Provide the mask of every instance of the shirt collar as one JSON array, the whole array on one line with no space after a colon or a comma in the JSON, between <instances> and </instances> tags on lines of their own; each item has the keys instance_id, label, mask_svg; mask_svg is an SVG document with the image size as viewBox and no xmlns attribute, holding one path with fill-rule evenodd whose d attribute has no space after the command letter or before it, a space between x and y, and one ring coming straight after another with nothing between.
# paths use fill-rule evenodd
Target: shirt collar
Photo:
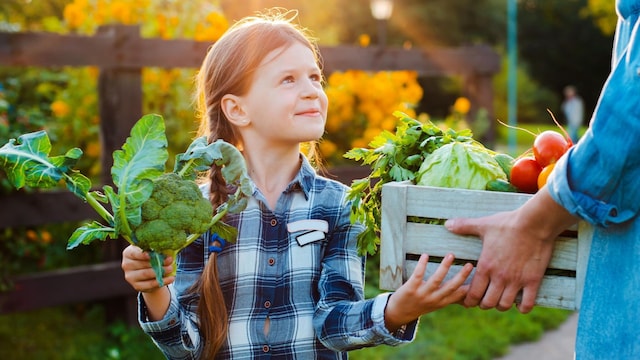
<instances>
[{"instance_id":1,"label":"shirt collar","mask_svg":"<svg viewBox=\"0 0 640 360\"><path fill-rule=\"evenodd\" d=\"M298 190L302 191L306 199L308 199L310 191L317 176L315 169L311 165L308 159L302 154L300 154L301 162L301 166L299 171L296 176L284 192L292 192Z\"/></svg>"}]
</instances>

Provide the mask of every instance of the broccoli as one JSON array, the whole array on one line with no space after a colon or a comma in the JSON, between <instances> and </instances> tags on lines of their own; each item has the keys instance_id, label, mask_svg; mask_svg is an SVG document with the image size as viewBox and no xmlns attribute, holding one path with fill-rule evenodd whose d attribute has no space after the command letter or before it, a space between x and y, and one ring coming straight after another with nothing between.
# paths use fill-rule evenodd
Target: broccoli
<instances>
[{"instance_id":1,"label":"broccoli","mask_svg":"<svg viewBox=\"0 0 640 360\"><path fill-rule=\"evenodd\" d=\"M4 170L10 183L17 189L27 186L35 188L53 188L64 182L67 189L90 205L105 222L93 221L85 224L75 230L67 242L67 250L93 241L122 238L148 252L151 264L159 284L163 284L163 264L166 257L171 256L174 260L174 273L176 254L209 229L228 241L234 241L237 236L237 229L221 221L227 213L239 213L244 209L252 192L251 184L247 174L244 159L236 147L222 140L209 143L206 136L197 137L182 154L177 154L173 172L166 173L168 154L164 120L160 115L150 114L144 116L134 124L130 134L122 148L113 152L114 161L111 172L114 187L105 184L102 192L92 189L91 180L74 168L83 153L79 148L72 148L63 155L50 157L51 143L48 135L44 130L23 135L0 147L0 169ZM226 184L236 186L236 191L222 204L214 210L209 201L203 197L195 181L197 174L208 170L214 165L220 167ZM102 204L110 204L110 211Z\"/></svg>"},{"instance_id":2,"label":"broccoli","mask_svg":"<svg viewBox=\"0 0 640 360\"><path fill-rule=\"evenodd\" d=\"M142 220L141 224L134 229L135 240L138 246L145 250L152 250L165 253L169 250L179 250L185 246L188 234L201 234L209 229L213 213L213 208L210 202L203 197L198 186L194 181L182 179L177 173L165 173L153 181L153 190L149 199L142 204L141 210Z\"/></svg>"}]
</instances>

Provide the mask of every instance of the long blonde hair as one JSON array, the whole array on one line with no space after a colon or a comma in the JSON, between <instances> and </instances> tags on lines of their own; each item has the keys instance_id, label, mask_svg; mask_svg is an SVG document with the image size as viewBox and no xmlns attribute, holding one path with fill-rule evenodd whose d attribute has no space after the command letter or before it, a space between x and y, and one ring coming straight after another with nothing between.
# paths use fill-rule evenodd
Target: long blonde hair
<instances>
[{"instance_id":1,"label":"long blonde hair","mask_svg":"<svg viewBox=\"0 0 640 360\"><path fill-rule=\"evenodd\" d=\"M301 43L313 51L320 67L321 61L315 42L306 30L293 22L297 15L297 11L288 11L281 9L273 9L263 14L245 18L237 22L209 49L196 78L196 102L201 119L198 137L206 135L209 143L221 139L241 149L243 145L240 136L234 127L228 120L221 108L221 99L225 94L245 95L253 80L256 70L267 55L277 49L283 49L294 43ZM227 339L228 313L218 280L216 254L212 252L199 280L192 290L200 294L197 313L198 313L200 330L205 342L202 358L212 359ZM215 209L227 200L229 191L218 167L213 165L208 174L210 185L210 200Z\"/></svg>"}]
</instances>

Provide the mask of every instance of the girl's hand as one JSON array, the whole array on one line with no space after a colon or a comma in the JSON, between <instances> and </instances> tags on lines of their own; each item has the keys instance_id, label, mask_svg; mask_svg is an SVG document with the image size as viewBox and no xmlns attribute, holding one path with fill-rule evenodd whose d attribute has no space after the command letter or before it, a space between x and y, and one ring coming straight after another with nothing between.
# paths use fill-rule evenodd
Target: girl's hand
<instances>
[{"instance_id":1,"label":"girl's hand","mask_svg":"<svg viewBox=\"0 0 640 360\"><path fill-rule=\"evenodd\" d=\"M449 281L443 282L455 258L452 254L447 255L432 276L425 280L424 279L428 261L428 255L422 254L412 275L397 291L390 296L385 311L385 323L388 330L392 332L401 326L417 319L422 315L439 309L454 303L459 303L465 298L469 285L463 285L473 270L473 266L468 263Z\"/></svg>"},{"instance_id":2,"label":"girl's hand","mask_svg":"<svg viewBox=\"0 0 640 360\"><path fill-rule=\"evenodd\" d=\"M161 288L160 287L150 263L150 256L140 248L133 245L128 245L123 251L122 268L124 272L125 280L137 291L145 293L151 293ZM172 259L168 256L164 262L164 274L172 273ZM164 284L167 285L173 282L175 278L174 276L163 277Z\"/></svg>"}]
</instances>

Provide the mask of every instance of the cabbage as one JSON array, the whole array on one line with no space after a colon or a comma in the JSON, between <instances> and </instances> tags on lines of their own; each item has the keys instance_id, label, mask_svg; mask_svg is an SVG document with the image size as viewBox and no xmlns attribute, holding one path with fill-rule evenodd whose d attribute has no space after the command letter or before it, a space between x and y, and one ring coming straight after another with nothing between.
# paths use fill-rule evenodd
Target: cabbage
<instances>
[{"instance_id":1,"label":"cabbage","mask_svg":"<svg viewBox=\"0 0 640 360\"><path fill-rule=\"evenodd\" d=\"M489 150L477 143L469 142L454 142L443 145L425 158L417 173L416 180L416 185L484 190L489 181L497 179L507 180L506 175Z\"/></svg>"}]
</instances>

